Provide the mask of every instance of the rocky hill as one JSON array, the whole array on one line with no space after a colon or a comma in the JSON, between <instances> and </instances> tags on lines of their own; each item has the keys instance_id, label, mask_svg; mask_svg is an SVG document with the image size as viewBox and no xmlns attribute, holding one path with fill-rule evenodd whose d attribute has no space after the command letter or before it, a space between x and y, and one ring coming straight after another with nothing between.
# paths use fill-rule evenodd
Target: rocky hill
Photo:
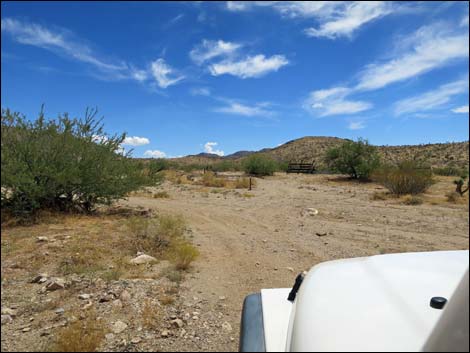
<instances>
[{"instance_id":1,"label":"rocky hill","mask_svg":"<svg viewBox=\"0 0 470 353\"><path fill-rule=\"evenodd\" d=\"M175 159L177 161L184 164L211 164L229 159L229 160L238 161L253 153L263 153L268 155L277 160L292 162L308 162L315 161L318 167L323 167L325 154L329 148L337 146L347 140L335 137L323 137L309 136L289 141L275 148L266 148L256 152L244 151L240 151L225 157L221 157L214 155L201 154ZM389 146L376 146L384 161L394 163L401 160L414 159L421 161L425 161L435 167L441 167L453 165L463 168L469 165L469 141L461 142L444 143L413 145Z\"/></svg>"}]
</instances>

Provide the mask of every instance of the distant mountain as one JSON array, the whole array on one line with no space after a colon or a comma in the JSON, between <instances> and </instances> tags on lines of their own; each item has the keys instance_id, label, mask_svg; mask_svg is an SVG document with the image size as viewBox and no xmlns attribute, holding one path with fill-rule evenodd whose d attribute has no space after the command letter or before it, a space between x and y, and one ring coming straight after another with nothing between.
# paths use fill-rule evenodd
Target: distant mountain
<instances>
[{"instance_id":1,"label":"distant mountain","mask_svg":"<svg viewBox=\"0 0 470 353\"><path fill-rule=\"evenodd\" d=\"M222 157L216 155L205 153L174 159L185 164L197 163L198 164L210 164L225 160L239 161L254 153L262 153L268 155L277 160L291 162L310 162L315 161L316 165L321 168L324 167L324 158L328 149L337 146L348 140L342 138L334 137L312 136L309 136L289 141L279 146L272 148L265 148L259 151L241 151ZM457 142L414 145L390 146L377 146L379 152L383 160L390 162L395 162L406 159L415 159L425 161L436 167L441 167L453 164L460 167L464 167L468 166L469 160L469 141Z\"/></svg>"},{"instance_id":2,"label":"distant mountain","mask_svg":"<svg viewBox=\"0 0 470 353\"><path fill-rule=\"evenodd\" d=\"M251 154L255 153L257 152L251 151L239 151L232 154L228 155L223 158L228 159L236 159L240 158L245 157Z\"/></svg>"}]
</instances>

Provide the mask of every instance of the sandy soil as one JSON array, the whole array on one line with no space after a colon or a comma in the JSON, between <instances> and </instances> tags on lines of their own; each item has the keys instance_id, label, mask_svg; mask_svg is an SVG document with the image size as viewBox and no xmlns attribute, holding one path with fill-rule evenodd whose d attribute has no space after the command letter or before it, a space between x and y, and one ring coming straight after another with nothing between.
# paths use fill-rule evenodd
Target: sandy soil
<instances>
[{"instance_id":1,"label":"sandy soil","mask_svg":"<svg viewBox=\"0 0 470 353\"><path fill-rule=\"evenodd\" d=\"M213 192L214 189L191 185L173 185L166 183L162 187L171 194L169 199L154 199L147 197L131 197L129 204L154 208L159 212L181 213L188 220L193 232L193 240L200 249L202 255L195 265L195 271L185 283L187 297L202 298L201 317L222 311L232 328L231 339L216 339L209 344L203 341L187 349L228 351L237 349L240 314L244 297L263 288L290 287L298 273L320 262L337 259L400 252L464 249L469 248L468 217L468 204L453 205L445 202L443 196L453 188L451 178L443 178L424 196L425 204L413 206L405 205L396 199L371 201L371 194L385 190L374 183L363 184L351 182L324 175L281 175L257 180L257 185L252 192ZM309 215L307 208L318 209L318 215ZM226 297L221 311L220 297Z\"/></svg>"},{"instance_id":2,"label":"sandy soil","mask_svg":"<svg viewBox=\"0 0 470 353\"><path fill-rule=\"evenodd\" d=\"M98 278L66 277L74 284L68 289L43 293L40 284L30 284L32 276L44 272L57 276L57 265L76 250L93 254L93 244L104 241L110 249L110 263L123 255L117 250L128 235L120 220L109 218L73 218L68 221L2 230L2 351L19 351L38 350L48 346L60 329L70 324L64 317L88 305L77 296L89 292L98 313L108 326L119 320L128 325L123 332L107 337L100 348L112 351L237 351L240 316L244 297L263 288L291 287L297 274L323 261L397 252L464 249L469 247L469 217L468 198L457 204L447 202L444 195L453 189L452 178L442 178L423 196L424 204L411 206L403 204L402 199L371 200L372 195L385 189L373 183L357 183L326 175L279 175L257 180L253 191L203 187L199 185L164 183L159 187L131 197L121 204L149 208L159 213L184 215L189 228L188 235L200 251L201 255L174 295L175 303L164 307L158 306L161 289L176 285L158 275L165 265L164 261L132 279L119 279L106 282ZM159 310L161 319L157 326L149 330L140 327L147 300ZM3 308L14 309L17 313L13 320L3 325ZM175 327L171 320L177 318L185 319L183 327ZM154 198L153 193L166 191L170 198ZM36 241L38 235L50 237L46 243ZM110 301L100 302L103 296L112 297ZM57 308L62 308L66 314L57 314ZM124 289L131 299L124 300ZM163 331L168 330L170 335L162 337ZM319 210L314 216L309 208Z\"/></svg>"}]
</instances>

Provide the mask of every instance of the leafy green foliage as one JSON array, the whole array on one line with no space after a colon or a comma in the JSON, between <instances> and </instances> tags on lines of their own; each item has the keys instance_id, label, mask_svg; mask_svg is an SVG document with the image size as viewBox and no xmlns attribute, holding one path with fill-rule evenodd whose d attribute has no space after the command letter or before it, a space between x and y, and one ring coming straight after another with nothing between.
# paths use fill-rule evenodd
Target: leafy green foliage
<instances>
[{"instance_id":1,"label":"leafy green foliage","mask_svg":"<svg viewBox=\"0 0 470 353\"><path fill-rule=\"evenodd\" d=\"M325 159L328 166L332 171L340 173L347 174L352 178L357 179L368 179L370 175L380 164L380 159L375 147L369 144L367 140L359 139L356 141L347 141L338 147L330 148L327 152Z\"/></svg>"},{"instance_id":2,"label":"leafy green foliage","mask_svg":"<svg viewBox=\"0 0 470 353\"><path fill-rule=\"evenodd\" d=\"M268 156L263 154L252 154L246 158L243 162L243 168L246 174L252 175L261 176L273 175L276 170L278 170L278 166L277 162Z\"/></svg>"},{"instance_id":3,"label":"leafy green foliage","mask_svg":"<svg viewBox=\"0 0 470 353\"><path fill-rule=\"evenodd\" d=\"M128 192L135 190L151 181L138 164L130 158L130 152L123 154L121 146L126 134L109 136L105 133L100 119L96 119L97 110L87 110L84 119L70 118L67 113L52 120L47 120L42 111L37 119L32 121L21 115L6 109L1 114L1 207L16 216L28 217L40 209L49 209L65 211L92 211L97 204L109 204L115 200L125 197Z\"/></svg>"},{"instance_id":4,"label":"leafy green foliage","mask_svg":"<svg viewBox=\"0 0 470 353\"><path fill-rule=\"evenodd\" d=\"M407 194L416 195L425 192L434 182L433 176L430 168L424 167L419 164L415 161L404 161L396 166L383 166L374 172L373 179L387 188L393 195L403 195Z\"/></svg>"}]
</instances>

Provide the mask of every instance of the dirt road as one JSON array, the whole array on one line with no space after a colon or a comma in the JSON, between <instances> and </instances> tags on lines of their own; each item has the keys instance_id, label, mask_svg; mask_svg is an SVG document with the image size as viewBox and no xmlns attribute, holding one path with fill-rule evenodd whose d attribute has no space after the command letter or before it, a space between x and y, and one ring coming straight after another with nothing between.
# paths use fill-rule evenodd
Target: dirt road
<instances>
[{"instance_id":1,"label":"dirt road","mask_svg":"<svg viewBox=\"0 0 470 353\"><path fill-rule=\"evenodd\" d=\"M127 203L155 209L159 212L182 214L188 222L194 243L200 248L201 255L184 284L183 295L189 306L197 303L200 310L198 320L193 333L198 339L190 346L174 347L183 350L233 351L237 349L240 316L243 299L246 295L264 288L291 286L297 273L323 261L344 258L399 252L458 249L468 249L468 206L450 204L439 201L446 191L453 189L451 180L444 180L432 187L423 205L409 206L401 204L399 200L370 200L372 193L383 190L375 184L355 184L350 182L330 180L328 176L279 175L274 177L257 180L257 187L252 191L224 191L193 185L174 185L167 182L161 187L170 194L170 199L155 199L148 197L132 197ZM222 323L227 335L208 337L204 334L205 328ZM319 211L315 216L310 207Z\"/></svg>"}]
</instances>

